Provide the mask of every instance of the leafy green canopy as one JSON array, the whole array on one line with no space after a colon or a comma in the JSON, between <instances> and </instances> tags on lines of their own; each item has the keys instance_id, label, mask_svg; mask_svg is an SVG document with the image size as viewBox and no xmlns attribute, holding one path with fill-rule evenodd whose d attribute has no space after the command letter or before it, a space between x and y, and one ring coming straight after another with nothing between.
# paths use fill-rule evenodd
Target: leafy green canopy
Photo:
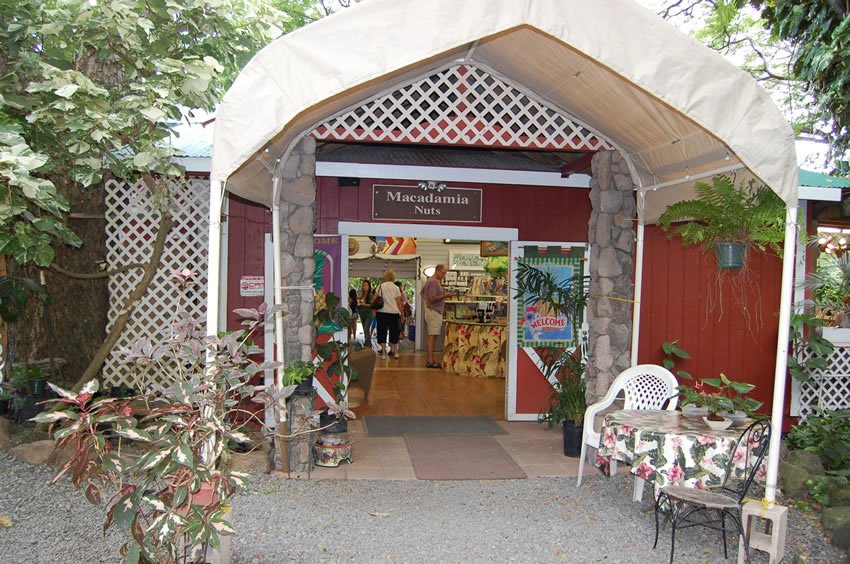
<instances>
[{"instance_id":1,"label":"leafy green canopy","mask_svg":"<svg viewBox=\"0 0 850 564\"><path fill-rule=\"evenodd\" d=\"M796 47L792 69L795 78L804 81L809 91L817 101L817 116L823 122L831 125L831 143L835 153L841 156L850 146L850 73L850 49L846 48L850 40L850 13L845 2L824 0L801 2L797 0L752 0L751 4L761 9L761 15L776 38L791 42Z\"/></svg>"},{"instance_id":2,"label":"leafy green canopy","mask_svg":"<svg viewBox=\"0 0 850 564\"><path fill-rule=\"evenodd\" d=\"M64 225L64 216L69 210L68 193L100 183L106 171L118 179L152 178L183 174L183 169L172 161L175 152L167 140L176 126L196 109L210 111L248 59L276 35L306 23L308 0L272 3L252 0L0 0L0 123L0 251L22 264L32 262L44 268L54 260L53 244L81 245L80 239Z\"/></svg>"}]
</instances>

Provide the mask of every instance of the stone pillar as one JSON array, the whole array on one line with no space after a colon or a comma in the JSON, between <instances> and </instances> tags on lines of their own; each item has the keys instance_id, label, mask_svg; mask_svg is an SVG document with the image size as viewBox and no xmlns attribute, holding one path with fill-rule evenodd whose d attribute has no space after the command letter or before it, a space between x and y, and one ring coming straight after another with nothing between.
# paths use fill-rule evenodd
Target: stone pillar
<instances>
[{"instance_id":1,"label":"stone pillar","mask_svg":"<svg viewBox=\"0 0 850 564\"><path fill-rule=\"evenodd\" d=\"M312 137L306 137L295 145L289 156L279 169L281 179L280 218L281 271L283 290L284 322L284 359L287 364L295 360L311 360L315 337L315 328L313 323L314 293L311 289L315 267L313 237L316 213L315 154L316 143ZM289 471L308 472L312 466L311 448L312 442L312 432L288 440ZM287 402L289 433L304 431L310 428L308 419L313 410L313 399L293 396ZM275 459L275 467L280 469L280 461ZM290 287L304 287L304 289L294 289Z\"/></svg>"},{"instance_id":2,"label":"stone pillar","mask_svg":"<svg viewBox=\"0 0 850 564\"><path fill-rule=\"evenodd\" d=\"M312 445L314 441L314 433L307 433L311 428L309 419L314 409L314 401L313 397L292 396L287 403L289 434L297 434L288 440L290 472L310 472L312 468ZM299 435L296 433L304 433Z\"/></svg>"},{"instance_id":3,"label":"stone pillar","mask_svg":"<svg viewBox=\"0 0 850 564\"><path fill-rule=\"evenodd\" d=\"M289 286L312 286L315 267L313 239L316 213L315 154L316 142L309 135L297 144L281 167L282 190L280 204L281 226L280 238L281 246L281 264L284 310L284 357L287 363L293 360L311 360L316 331L313 322L314 294L312 289L295 290L285 288Z\"/></svg>"},{"instance_id":4,"label":"stone pillar","mask_svg":"<svg viewBox=\"0 0 850 564\"><path fill-rule=\"evenodd\" d=\"M589 332L588 340L587 393L589 404L604 396L616 376L631 365L630 358L634 288L632 280L634 266L633 253L635 238L636 207L633 184L626 162L618 152L606 151L593 156L590 198L593 207L589 224L590 262L590 281L588 314Z\"/></svg>"}]
</instances>

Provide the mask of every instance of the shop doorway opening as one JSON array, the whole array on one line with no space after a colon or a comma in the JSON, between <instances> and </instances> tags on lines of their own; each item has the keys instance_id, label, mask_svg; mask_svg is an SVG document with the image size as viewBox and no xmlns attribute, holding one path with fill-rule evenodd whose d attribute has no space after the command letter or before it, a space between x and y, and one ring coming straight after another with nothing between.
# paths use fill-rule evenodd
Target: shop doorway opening
<instances>
[{"instance_id":1,"label":"shop doorway opening","mask_svg":"<svg viewBox=\"0 0 850 564\"><path fill-rule=\"evenodd\" d=\"M343 276L346 291L360 287L365 279L374 287L384 281L384 272L390 268L401 285L413 313L405 322L400 341L400 359L377 357L368 401L355 410L361 415L486 415L499 420L505 419L507 340L510 330L507 324L507 272L500 286L483 269L482 241L507 249L509 242L518 236L516 229L340 222L339 229L350 252ZM447 301L443 328L435 346L435 355L442 361L439 369L426 367L426 336L421 289L436 264L445 264L450 274L443 281L445 290L456 292L455 298ZM386 254L379 252L388 240L390 244L407 239L415 240L415 253ZM361 318L353 329L355 339L365 345L367 331ZM377 334L370 332L370 341L375 348ZM500 292L503 299L496 300L495 295ZM506 255L503 260L507 268L508 259ZM470 331L478 332L471 339Z\"/></svg>"}]
</instances>

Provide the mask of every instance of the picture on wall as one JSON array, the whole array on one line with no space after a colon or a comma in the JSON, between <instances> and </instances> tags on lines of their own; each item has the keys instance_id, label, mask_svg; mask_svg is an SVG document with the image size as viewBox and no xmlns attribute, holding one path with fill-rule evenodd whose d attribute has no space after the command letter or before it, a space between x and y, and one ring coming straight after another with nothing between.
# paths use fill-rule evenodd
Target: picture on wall
<instances>
[{"instance_id":1,"label":"picture on wall","mask_svg":"<svg viewBox=\"0 0 850 564\"><path fill-rule=\"evenodd\" d=\"M480 245L481 245L480 255L483 257L500 256L508 256L509 252L509 241L481 241Z\"/></svg>"}]
</instances>

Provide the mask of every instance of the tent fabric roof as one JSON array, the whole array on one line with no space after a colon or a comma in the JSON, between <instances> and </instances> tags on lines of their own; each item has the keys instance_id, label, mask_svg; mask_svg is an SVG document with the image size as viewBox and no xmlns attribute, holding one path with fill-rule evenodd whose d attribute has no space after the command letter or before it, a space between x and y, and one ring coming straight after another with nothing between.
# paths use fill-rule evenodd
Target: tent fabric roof
<instances>
[{"instance_id":1,"label":"tent fabric roof","mask_svg":"<svg viewBox=\"0 0 850 564\"><path fill-rule=\"evenodd\" d=\"M463 61L495 73L612 142L629 159L638 187L662 186L638 199L643 219L652 222L670 202L692 196L692 178L742 164L741 176L753 175L769 186L790 205L796 205L797 168L793 132L766 92L748 75L637 4L621 0L426 0L367 0L271 42L250 61L224 97L217 112L211 177L242 197L268 205L272 204L270 174L261 159L264 149L273 158L283 155L290 143L327 118L438 69Z\"/></svg>"}]
</instances>

